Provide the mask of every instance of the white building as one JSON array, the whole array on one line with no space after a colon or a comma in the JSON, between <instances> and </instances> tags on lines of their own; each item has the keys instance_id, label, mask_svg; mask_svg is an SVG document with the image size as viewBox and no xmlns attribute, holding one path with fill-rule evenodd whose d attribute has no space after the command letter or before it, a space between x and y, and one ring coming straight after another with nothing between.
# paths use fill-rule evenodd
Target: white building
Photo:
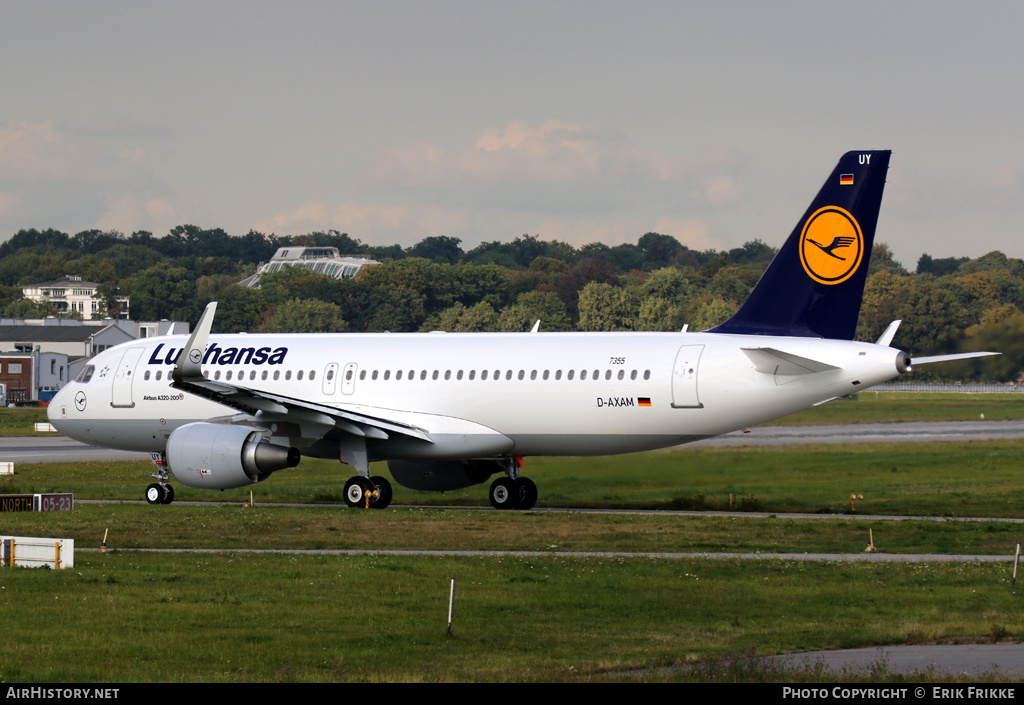
<instances>
[{"instance_id":1,"label":"white building","mask_svg":"<svg viewBox=\"0 0 1024 705\"><path fill-rule=\"evenodd\" d=\"M53 303L61 313L71 311L78 312L84 320L102 319L108 315L103 297L97 294L98 283L83 281L80 276L67 275L59 280L22 286L23 296L33 301ZM129 318L129 296L120 296L116 298L121 310L118 317L124 319Z\"/></svg>"},{"instance_id":2,"label":"white building","mask_svg":"<svg viewBox=\"0 0 1024 705\"><path fill-rule=\"evenodd\" d=\"M258 288L260 276L266 273L279 271L286 267L299 266L339 279L353 278L365 268L370 266L379 265L378 261L358 255L341 255L336 247L314 247L295 246L279 248L269 263L260 266L255 274L240 282L239 285Z\"/></svg>"}]
</instances>

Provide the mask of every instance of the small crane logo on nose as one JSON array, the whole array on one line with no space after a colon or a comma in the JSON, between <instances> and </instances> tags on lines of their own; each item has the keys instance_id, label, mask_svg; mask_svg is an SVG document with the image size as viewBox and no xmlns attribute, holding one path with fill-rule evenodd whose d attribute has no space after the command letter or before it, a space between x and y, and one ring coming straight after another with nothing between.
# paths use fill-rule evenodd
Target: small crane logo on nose
<instances>
[{"instance_id":1,"label":"small crane logo on nose","mask_svg":"<svg viewBox=\"0 0 1024 705\"><path fill-rule=\"evenodd\" d=\"M86 407L87 403L87 399L85 393L79 390L75 397L75 404L78 411L84 411Z\"/></svg>"}]
</instances>

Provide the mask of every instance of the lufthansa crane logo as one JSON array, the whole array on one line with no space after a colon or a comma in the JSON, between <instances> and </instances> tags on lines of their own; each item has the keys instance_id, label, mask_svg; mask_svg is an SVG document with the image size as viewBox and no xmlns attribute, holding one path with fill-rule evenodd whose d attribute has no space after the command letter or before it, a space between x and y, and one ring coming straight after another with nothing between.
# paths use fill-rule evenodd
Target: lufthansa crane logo
<instances>
[{"instance_id":1,"label":"lufthansa crane logo","mask_svg":"<svg viewBox=\"0 0 1024 705\"><path fill-rule=\"evenodd\" d=\"M801 264L804 270L813 280L826 285L840 284L850 278L857 270L863 259L864 241L861 229L856 219L846 210L837 206L826 206L816 211L807 219L801 235L799 248Z\"/></svg>"}]
</instances>

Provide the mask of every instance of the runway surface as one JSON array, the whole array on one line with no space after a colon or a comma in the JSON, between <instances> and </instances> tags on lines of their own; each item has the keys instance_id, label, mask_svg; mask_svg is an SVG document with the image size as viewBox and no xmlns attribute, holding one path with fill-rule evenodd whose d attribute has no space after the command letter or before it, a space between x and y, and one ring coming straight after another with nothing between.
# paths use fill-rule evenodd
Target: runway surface
<instances>
[{"instance_id":1,"label":"runway surface","mask_svg":"<svg viewBox=\"0 0 1024 705\"><path fill-rule=\"evenodd\" d=\"M978 421L953 422L906 422L883 424L858 424L819 426L762 426L753 428L749 432L739 431L688 445L695 447L725 447L802 444L891 443L1008 439L1024 438L1024 421ZM0 438L0 461L22 463L59 461L64 462L135 460L149 460L148 453L110 450L91 446L57 435L53 437L12 437Z\"/></svg>"}]
</instances>

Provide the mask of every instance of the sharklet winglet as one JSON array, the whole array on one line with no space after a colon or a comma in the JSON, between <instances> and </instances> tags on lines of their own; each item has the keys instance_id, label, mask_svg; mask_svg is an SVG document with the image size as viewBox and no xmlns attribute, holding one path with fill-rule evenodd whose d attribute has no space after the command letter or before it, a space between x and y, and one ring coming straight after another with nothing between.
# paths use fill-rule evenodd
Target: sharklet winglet
<instances>
[{"instance_id":1,"label":"sharklet winglet","mask_svg":"<svg viewBox=\"0 0 1024 705\"><path fill-rule=\"evenodd\" d=\"M211 330L217 303L215 301L208 304L181 354L172 374L174 382L179 383L190 381L204 380L201 369L201 365Z\"/></svg>"}]
</instances>

